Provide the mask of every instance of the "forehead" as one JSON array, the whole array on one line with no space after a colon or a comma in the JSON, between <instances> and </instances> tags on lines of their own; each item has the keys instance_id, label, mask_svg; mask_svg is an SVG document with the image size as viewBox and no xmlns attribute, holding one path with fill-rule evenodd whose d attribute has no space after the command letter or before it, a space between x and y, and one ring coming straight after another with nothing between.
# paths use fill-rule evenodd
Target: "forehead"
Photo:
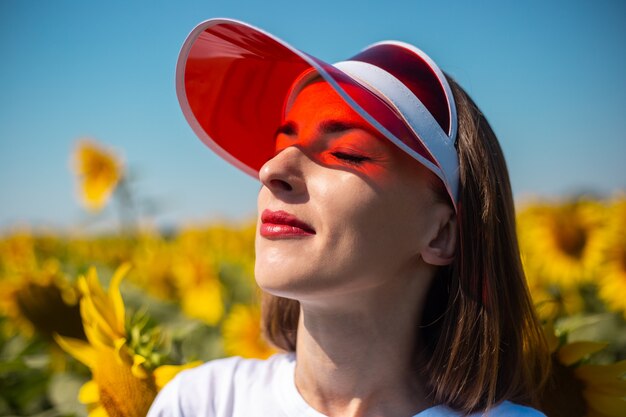
<instances>
[{"instance_id":1,"label":"forehead","mask_svg":"<svg viewBox=\"0 0 626 417\"><path fill-rule=\"evenodd\" d=\"M327 82L318 79L308 84L298 92L291 108L287 109L286 119L303 117L319 119L334 118L340 118L367 124L367 122L349 105L339 95Z\"/></svg>"}]
</instances>

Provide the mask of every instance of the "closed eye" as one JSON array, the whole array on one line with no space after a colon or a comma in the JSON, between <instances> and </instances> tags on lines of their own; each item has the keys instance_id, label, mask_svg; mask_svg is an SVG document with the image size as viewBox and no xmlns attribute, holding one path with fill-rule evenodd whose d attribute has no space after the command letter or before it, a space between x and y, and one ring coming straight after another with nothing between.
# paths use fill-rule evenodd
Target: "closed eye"
<instances>
[{"instance_id":1,"label":"closed eye","mask_svg":"<svg viewBox=\"0 0 626 417\"><path fill-rule=\"evenodd\" d=\"M332 152L332 155L336 158L349 163L356 165L358 165L366 161L368 161L371 159L368 157L356 154L349 153L338 151L335 152Z\"/></svg>"}]
</instances>

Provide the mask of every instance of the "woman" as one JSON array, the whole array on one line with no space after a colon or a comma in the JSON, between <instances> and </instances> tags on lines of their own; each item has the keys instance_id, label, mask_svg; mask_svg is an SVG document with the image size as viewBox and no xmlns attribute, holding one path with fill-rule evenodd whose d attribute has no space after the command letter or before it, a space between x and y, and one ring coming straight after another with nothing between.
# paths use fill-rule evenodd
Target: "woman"
<instances>
[{"instance_id":1,"label":"woman","mask_svg":"<svg viewBox=\"0 0 626 417\"><path fill-rule=\"evenodd\" d=\"M159 394L150 416L455 416L487 413L491 416L539 416L543 414L525 405L532 404L547 372L547 350L526 288L516 241L512 198L506 167L496 137L473 101L422 52L410 44L385 42L370 46L349 60L330 66L249 25L232 20L214 19L197 26L183 47L177 69L177 87L182 109L196 134L219 155L260 180L255 278L265 293L263 327L270 341L285 351L265 361L231 358L214 361L180 375Z\"/></svg>"}]
</instances>

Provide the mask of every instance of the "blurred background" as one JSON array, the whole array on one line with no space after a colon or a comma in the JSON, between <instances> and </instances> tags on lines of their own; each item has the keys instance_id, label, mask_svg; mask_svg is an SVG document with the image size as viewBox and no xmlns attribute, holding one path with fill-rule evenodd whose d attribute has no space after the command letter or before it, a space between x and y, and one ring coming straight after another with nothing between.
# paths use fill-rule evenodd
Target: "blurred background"
<instances>
[{"instance_id":1,"label":"blurred background","mask_svg":"<svg viewBox=\"0 0 626 417\"><path fill-rule=\"evenodd\" d=\"M195 24L212 17L231 17L251 23L328 62L343 60L373 42L388 39L407 41L424 50L468 91L486 115L499 138L509 166L516 203L519 240L527 282L553 356L552 379L539 405L549 417L626 416L626 134L626 2L619 0L489 1L319 1L315 2L231 0L175 1L154 0L66 1L0 0L0 416L143 416L160 389L182 369L222 356L267 357L277 351L261 337L259 292L253 278L257 182L219 159L195 137L179 109L174 86L174 72L180 46Z\"/></svg>"},{"instance_id":2,"label":"blurred background","mask_svg":"<svg viewBox=\"0 0 626 417\"><path fill-rule=\"evenodd\" d=\"M99 2L63 1L3 0L0 4L0 173L0 228L4 230L18 224L54 227L85 225L99 230L111 227L111 213L86 219L77 201L77 186L70 168L70 155L78 139L91 137L116 151L130 171L143 219L164 228L210 219L247 219L254 216L257 183L220 160L201 144L184 120L175 96L174 69L180 46L194 25L207 18L224 16L244 20L277 35L293 45L330 62L345 59L369 44L384 39L397 39L416 44L465 87L484 111L502 143L510 168L516 199L532 196L555 197L583 192L606 195L626 187L626 119L623 114L626 102L626 3L620 0L591 2L582 0L532 1L419 1L349 2L321 1L306 5L285 0L271 1L236 0Z\"/></svg>"}]
</instances>

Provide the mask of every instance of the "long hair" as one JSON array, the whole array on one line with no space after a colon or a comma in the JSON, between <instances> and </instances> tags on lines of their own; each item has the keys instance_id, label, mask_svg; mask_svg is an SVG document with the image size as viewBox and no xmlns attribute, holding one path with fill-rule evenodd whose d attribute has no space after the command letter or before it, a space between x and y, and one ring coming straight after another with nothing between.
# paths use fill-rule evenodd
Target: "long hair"
<instances>
[{"instance_id":1,"label":"long hair","mask_svg":"<svg viewBox=\"0 0 626 417\"><path fill-rule=\"evenodd\" d=\"M549 369L549 355L546 342L534 311L521 264L515 226L514 204L506 164L496 137L481 111L457 83L449 79L456 103L459 126L457 144L460 166L460 196L457 217L458 247L453 265L439 268L427 295L421 323L416 323L416 334L420 348L415 352L416 370L425 378L432 401L467 413L485 409L505 399L534 406ZM262 323L264 332L271 343L286 351L295 351L300 307L297 301L264 294Z\"/></svg>"}]
</instances>

